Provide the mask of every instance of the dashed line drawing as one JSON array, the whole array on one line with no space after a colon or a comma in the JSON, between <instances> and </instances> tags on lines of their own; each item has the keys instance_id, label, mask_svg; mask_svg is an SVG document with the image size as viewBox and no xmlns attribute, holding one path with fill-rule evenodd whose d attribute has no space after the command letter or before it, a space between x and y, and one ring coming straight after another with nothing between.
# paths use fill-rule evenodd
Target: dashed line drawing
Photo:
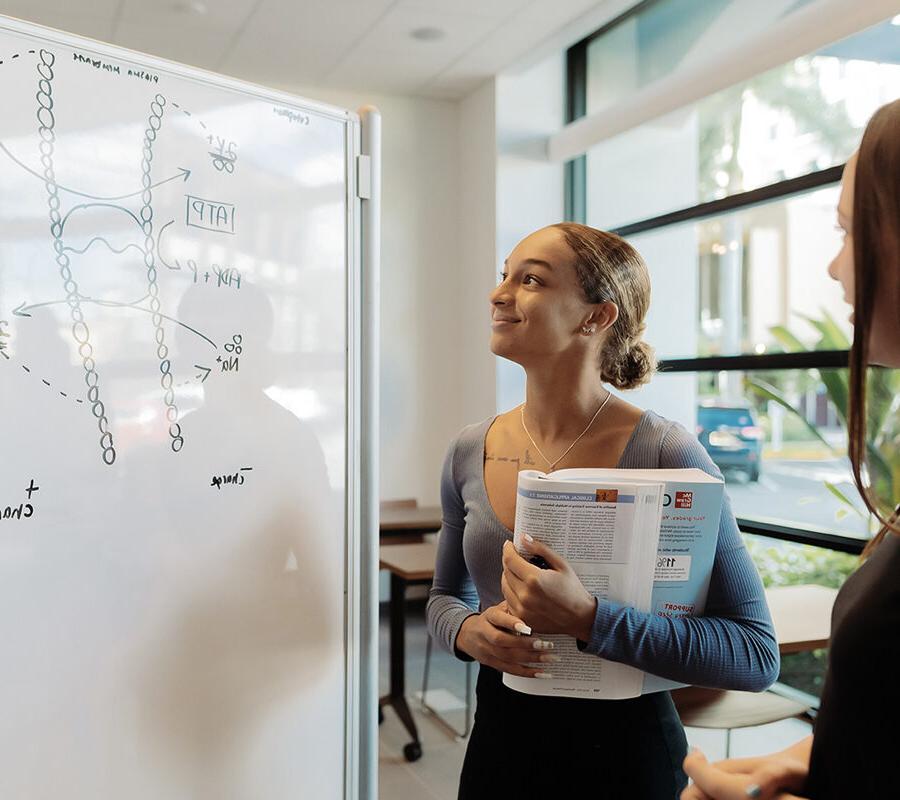
<instances>
[{"instance_id":1,"label":"dashed line drawing","mask_svg":"<svg viewBox=\"0 0 900 800\"><path fill-rule=\"evenodd\" d=\"M21 53L16 53L6 57L9 60L14 60L20 57ZM27 53L30 54L35 54L36 50L28 50ZM0 65L4 64L4 59L0 59Z\"/></svg>"},{"instance_id":2,"label":"dashed line drawing","mask_svg":"<svg viewBox=\"0 0 900 800\"><path fill-rule=\"evenodd\" d=\"M0 349L0 354L5 360L10 361L12 360L11 356L6 352ZM33 374L31 368L25 364L21 364L22 370L29 374ZM45 378L40 379L48 388L52 388L52 383ZM69 398L69 394L59 389L58 393L65 398ZM79 399L76 399L75 402L84 402Z\"/></svg>"}]
</instances>

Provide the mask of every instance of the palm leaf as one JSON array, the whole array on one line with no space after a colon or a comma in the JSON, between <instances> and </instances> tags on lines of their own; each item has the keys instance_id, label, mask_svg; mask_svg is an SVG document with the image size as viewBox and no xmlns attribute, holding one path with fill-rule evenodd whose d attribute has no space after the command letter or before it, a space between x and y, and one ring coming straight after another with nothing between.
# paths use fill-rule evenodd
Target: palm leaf
<instances>
[{"instance_id":1,"label":"palm leaf","mask_svg":"<svg viewBox=\"0 0 900 800\"><path fill-rule=\"evenodd\" d=\"M774 337L782 346L788 352L793 352L807 350L806 346L789 330L784 326L779 325L770 327L770 331Z\"/></svg>"},{"instance_id":2,"label":"palm leaf","mask_svg":"<svg viewBox=\"0 0 900 800\"><path fill-rule=\"evenodd\" d=\"M866 515L861 512L852 501L848 498L846 494L839 489L836 485L828 481L824 481L825 488L839 500L855 512L861 519L866 519Z\"/></svg>"},{"instance_id":3,"label":"palm leaf","mask_svg":"<svg viewBox=\"0 0 900 800\"><path fill-rule=\"evenodd\" d=\"M747 386L752 390L765 399L770 400L776 403L792 413L805 425L810 432L830 450L833 450L832 446L822 435L816 427L812 424L795 408L790 403L784 396L780 394L776 388L765 382L760 380L747 380Z\"/></svg>"},{"instance_id":4,"label":"palm leaf","mask_svg":"<svg viewBox=\"0 0 900 800\"><path fill-rule=\"evenodd\" d=\"M798 315L815 328L822 336L816 349L837 350L849 349L850 343L846 336L831 316L823 310L823 319L814 318L807 315Z\"/></svg>"},{"instance_id":5,"label":"palm leaf","mask_svg":"<svg viewBox=\"0 0 900 800\"><path fill-rule=\"evenodd\" d=\"M846 370L830 370L818 369L819 375L826 388L829 397L842 421L846 425L848 416L849 398L848 376Z\"/></svg>"},{"instance_id":6,"label":"palm leaf","mask_svg":"<svg viewBox=\"0 0 900 800\"><path fill-rule=\"evenodd\" d=\"M891 410L897 393L900 374L887 369L877 367L868 371L867 400L867 422L872 437L876 437L884 425L887 417Z\"/></svg>"}]
</instances>

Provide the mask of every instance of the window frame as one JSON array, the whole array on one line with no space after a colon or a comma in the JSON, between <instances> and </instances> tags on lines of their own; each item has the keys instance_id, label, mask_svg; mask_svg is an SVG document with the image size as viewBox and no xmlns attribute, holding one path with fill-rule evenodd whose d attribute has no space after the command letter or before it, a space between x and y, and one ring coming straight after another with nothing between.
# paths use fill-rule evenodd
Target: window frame
<instances>
[{"instance_id":1,"label":"window frame","mask_svg":"<svg viewBox=\"0 0 900 800\"><path fill-rule=\"evenodd\" d=\"M789 198L817 189L839 184L845 165L841 164L722 198L639 220L615 228L611 231L624 237L737 211L779 199ZM714 356L665 360L660 362L659 371L666 374L735 371L847 368L849 361L849 350L826 351L810 350L797 353L777 353L756 355ZM657 4L660 0L642 0L569 48L566 53L565 123L571 123L586 115L587 97L588 49L591 42L633 16ZM769 519L737 517L737 522L742 532L854 554L861 553L868 540L839 534L811 525L795 526ZM565 163L564 202L566 220L587 224L587 157L582 155Z\"/></svg>"}]
</instances>

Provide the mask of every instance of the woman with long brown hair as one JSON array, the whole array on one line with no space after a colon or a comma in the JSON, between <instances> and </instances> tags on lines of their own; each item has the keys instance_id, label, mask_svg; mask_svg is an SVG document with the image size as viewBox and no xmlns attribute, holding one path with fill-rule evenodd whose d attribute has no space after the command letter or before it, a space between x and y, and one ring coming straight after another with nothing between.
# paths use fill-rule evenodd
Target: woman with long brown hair
<instances>
[{"instance_id":1,"label":"woman with long brown hair","mask_svg":"<svg viewBox=\"0 0 900 800\"><path fill-rule=\"evenodd\" d=\"M854 340L850 354L850 410L848 424L849 452L854 479L866 506L881 520L882 528L863 553L863 564L843 585L834 607L828 671L814 734L780 753L758 758L732 759L710 765L698 750L687 757L683 766L695 783L684 791L681 800L742 800L746 797L783 800L805 797L813 800L900 797L896 739L891 733L900 717L900 683L893 667L900 661L900 518L896 507L900 499L900 487L893 486L894 497L876 499L866 481L867 442L866 375L869 364L900 368L900 103L899 99L879 109L868 124L859 151L846 163L838 209L838 222L844 233L844 244L829 268L829 274L843 285L846 300L853 305ZM886 499L896 510L888 513L881 503Z\"/></svg>"}]
</instances>

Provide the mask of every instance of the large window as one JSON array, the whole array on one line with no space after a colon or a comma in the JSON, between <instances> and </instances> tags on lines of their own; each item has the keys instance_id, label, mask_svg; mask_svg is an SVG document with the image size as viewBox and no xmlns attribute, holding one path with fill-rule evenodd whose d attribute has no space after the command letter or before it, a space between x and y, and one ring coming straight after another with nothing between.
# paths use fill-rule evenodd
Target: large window
<instances>
[{"instance_id":1,"label":"large window","mask_svg":"<svg viewBox=\"0 0 900 800\"><path fill-rule=\"evenodd\" d=\"M647 260L654 283L647 337L666 368L636 400L696 430L701 442L725 471L736 512L747 530L854 551L872 529L852 482L846 455L846 365L851 329L841 291L825 271L840 244L835 211L842 165L857 146L868 118L877 107L900 96L900 20L880 24L594 145L567 168L567 203L571 218L627 236ZM569 50L568 119L614 108L631 94L780 20L807 2L783 2L647 0ZM887 429L897 413L875 413L870 436L875 484L887 500L900 479L900 432ZM870 378L882 412L900 391L900 375L880 370Z\"/></svg>"}]
</instances>

